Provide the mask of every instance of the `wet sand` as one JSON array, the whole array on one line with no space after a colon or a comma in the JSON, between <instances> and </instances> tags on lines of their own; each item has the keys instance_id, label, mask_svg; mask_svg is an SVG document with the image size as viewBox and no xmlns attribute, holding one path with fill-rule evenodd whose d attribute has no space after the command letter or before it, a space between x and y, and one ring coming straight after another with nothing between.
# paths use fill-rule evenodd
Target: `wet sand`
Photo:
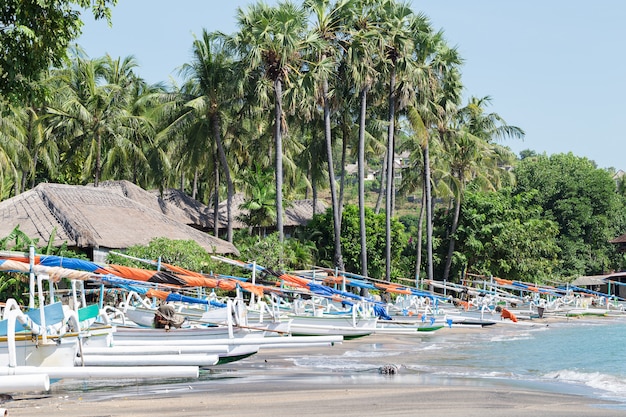
<instances>
[{"instance_id":1,"label":"wet sand","mask_svg":"<svg viewBox=\"0 0 626 417\"><path fill-rule=\"evenodd\" d=\"M10 416L117 417L166 416L269 416L413 416L417 415L438 416L505 416L509 417L528 416L601 416L606 417L626 415L626 410L610 402L605 402L580 395L563 394L544 386L535 386L502 380L490 381L478 379L434 378L427 375L405 375L401 368L396 375L381 375L376 368L363 372L346 372L334 373L328 370L309 370L296 367L290 359L300 353L294 349L272 349L260 352L247 359L216 367L197 380L161 381L157 383L139 380L125 381L116 384L109 381L94 389L94 381L53 383L50 393L14 395L14 399L3 404ZM392 344L406 342L402 338L389 342L390 336L375 335L345 342L337 346L308 348L304 351L306 355L339 355L348 350L358 349L380 341ZM390 359L381 357L381 364Z\"/></svg>"},{"instance_id":2,"label":"wet sand","mask_svg":"<svg viewBox=\"0 0 626 417\"><path fill-rule=\"evenodd\" d=\"M509 417L528 416L568 416L623 416L626 412L592 404L588 398L503 387L492 388L457 386L374 386L369 384L351 385L326 385L299 383L295 384L282 381L253 384L233 384L208 391L189 390L170 394L165 391L158 395L124 395L113 398L99 398L77 393L53 395L48 398L16 400L3 405L9 410L8 416L48 416L52 417L105 416L117 417L190 416L351 416L413 416L417 415L440 416L505 416Z\"/></svg>"}]
</instances>

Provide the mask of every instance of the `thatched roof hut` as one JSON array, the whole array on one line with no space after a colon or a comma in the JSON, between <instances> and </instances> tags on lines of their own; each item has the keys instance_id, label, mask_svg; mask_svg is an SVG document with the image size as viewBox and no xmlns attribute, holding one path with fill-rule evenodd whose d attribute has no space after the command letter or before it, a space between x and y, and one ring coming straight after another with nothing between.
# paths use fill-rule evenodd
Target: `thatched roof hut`
<instances>
[{"instance_id":1,"label":"thatched roof hut","mask_svg":"<svg viewBox=\"0 0 626 417\"><path fill-rule=\"evenodd\" d=\"M284 207L284 220L283 225L287 234L297 227L306 225L313 217L314 211L313 200L297 200L290 203ZM233 196L232 208L233 226L234 229L243 229L247 228L246 224L237 219L241 216L248 213L248 211L240 207L245 201L245 195L238 193ZM222 201L219 206L219 224L220 230L225 230L227 226L227 201ZM315 213L320 214L326 212L326 206L323 201L318 200L315 209ZM275 225L266 229L270 230L275 229Z\"/></svg>"},{"instance_id":2,"label":"thatched roof hut","mask_svg":"<svg viewBox=\"0 0 626 417\"><path fill-rule=\"evenodd\" d=\"M213 230L214 216L213 208L205 205L192 198L183 192L177 189L170 188L165 190L161 193L157 190L150 191L161 203L171 216L175 216L180 221L200 230L209 232ZM297 200L284 207L284 226L287 232L299 226L305 225L313 218L313 200ZM237 219L243 214L247 214L247 210L240 207L245 201L245 197L243 193L238 193L233 196L233 229L246 229L247 225ZM218 206L218 223L220 235L224 234L227 227L227 202L224 198ZM322 213L326 211L326 206L322 200L317 201L315 213ZM269 226L268 231L274 228Z\"/></svg>"},{"instance_id":3,"label":"thatched roof hut","mask_svg":"<svg viewBox=\"0 0 626 417\"><path fill-rule=\"evenodd\" d=\"M159 190L151 190L150 193L159 198L172 212L176 211L178 214L178 220L200 230L209 231L213 231L213 209L194 199L179 189L169 188L160 193Z\"/></svg>"},{"instance_id":4,"label":"thatched roof hut","mask_svg":"<svg viewBox=\"0 0 626 417\"><path fill-rule=\"evenodd\" d=\"M95 252L113 249L122 249L134 245L147 245L153 238L164 237L172 239L193 240L211 253L226 254L238 254L237 249L230 243L195 229L187 225L186 216L179 208L126 181L103 182L100 187L41 183L33 189L10 199L0 202L0 236L6 236L17 226L30 237L38 238L40 244L47 244L56 228L53 245L60 245L67 240L68 246L94 250L94 261L97 257Z\"/></svg>"},{"instance_id":5,"label":"thatched roof hut","mask_svg":"<svg viewBox=\"0 0 626 417\"><path fill-rule=\"evenodd\" d=\"M162 193L157 190L145 190L134 184L128 181L105 181L100 183L99 187L106 188L154 210L159 211L171 218L199 230L208 231L212 229L213 219L213 214L211 209L178 189L166 189Z\"/></svg>"}]
</instances>

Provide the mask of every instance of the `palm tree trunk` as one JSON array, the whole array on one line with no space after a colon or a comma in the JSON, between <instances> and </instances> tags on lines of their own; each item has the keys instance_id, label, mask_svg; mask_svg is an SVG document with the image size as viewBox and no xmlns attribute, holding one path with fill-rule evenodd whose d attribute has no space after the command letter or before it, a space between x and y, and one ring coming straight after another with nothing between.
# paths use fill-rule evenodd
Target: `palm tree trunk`
<instances>
[{"instance_id":1,"label":"palm tree trunk","mask_svg":"<svg viewBox=\"0 0 626 417\"><path fill-rule=\"evenodd\" d=\"M198 170L197 167L194 171L193 185L192 188L192 197L193 199L197 199L198 187Z\"/></svg>"},{"instance_id":2,"label":"palm tree trunk","mask_svg":"<svg viewBox=\"0 0 626 417\"><path fill-rule=\"evenodd\" d=\"M446 281L448 280L451 266L452 259L455 247L455 239L454 237L458 226L460 214L461 202L461 190L459 194L455 200L455 209L453 221L451 229L449 245L447 257L445 266L443 274L443 280Z\"/></svg>"},{"instance_id":3,"label":"palm tree trunk","mask_svg":"<svg viewBox=\"0 0 626 417\"><path fill-rule=\"evenodd\" d=\"M227 185L227 238L228 242L232 243L233 237L232 206L232 201L234 192L234 188L228 165L224 148L221 136L221 125L219 116L216 112L211 115L212 120L213 131L216 142L220 164L224 173Z\"/></svg>"},{"instance_id":4,"label":"palm tree trunk","mask_svg":"<svg viewBox=\"0 0 626 417\"><path fill-rule=\"evenodd\" d=\"M349 137L348 127L347 123L342 123L342 141L341 164L341 177L339 199L340 219L340 223L342 218L342 213L344 205L344 196L346 177L346 173L345 169L346 165L347 152Z\"/></svg>"},{"instance_id":5,"label":"palm tree trunk","mask_svg":"<svg viewBox=\"0 0 626 417\"><path fill-rule=\"evenodd\" d=\"M433 245L432 238L433 240L432 219L432 208L431 183L430 170L429 147L428 139L423 149L424 157L424 182L426 205L426 219L427 241L427 280L433 280L434 273L433 266Z\"/></svg>"},{"instance_id":6,"label":"palm tree trunk","mask_svg":"<svg viewBox=\"0 0 626 417\"><path fill-rule=\"evenodd\" d=\"M97 132L96 135L96 142L97 146L96 153L96 163L94 181L94 187L98 187L99 185L100 174L101 166L101 136L99 132Z\"/></svg>"},{"instance_id":7,"label":"palm tree trunk","mask_svg":"<svg viewBox=\"0 0 626 417\"><path fill-rule=\"evenodd\" d=\"M37 148L35 148L33 158L33 162L32 173L28 168L24 167L22 170L22 174L20 183L19 188L19 193L24 192L28 178L31 177L31 184L30 188L34 188L35 179L36 175L35 175L37 167ZM32 134L34 121L33 120L33 111L28 111L27 142L27 149L33 149L35 141Z\"/></svg>"},{"instance_id":8,"label":"palm tree trunk","mask_svg":"<svg viewBox=\"0 0 626 417\"><path fill-rule=\"evenodd\" d=\"M389 119L387 149L387 172L386 195L386 211L385 215L386 221L386 271L385 280L391 281L391 227L392 205L392 194L394 189L393 185L394 169L394 132L395 110L395 69L393 66L391 69L389 89Z\"/></svg>"},{"instance_id":9,"label":"palm tree trunk","mask_svg":"<svg viewBox=\"0 0 626 417\"><path fill-rule=\"evenodd\" d=\"M379 189L377 199L375 206L375 213L379 215L382 202L383 196L386 192L385 181L387 169L387 158L386 151L382 160L380 176L379 181Z\"/></svg>"},{"instance_id":10,"label":"palm tree trunk","mask_svg":"<svg viewBox=\"0 0 626 417\"><path fill-rule=\"evenodd\" d=\"M214 214L213 212L214 220L214 236L219 238L219 168L218 164L214 162L214 176L215 180L214 189Z\"/></svg>"},{"instance_id":11,"label":"palm tree trunk","mask_svg":"<svg viewBox=\"0 0 626 417\"><path fill-rule=\"evenodd\" d=\"M328 92L328 82L325 78L322 84L323 91L324 119L324 128L325 136L329 178L333 210L334 232L334 245L335 249L334 256L334 266L343 272L344 266L342 257L341 242L341 215L337 195L335 174L334 173L334 166L332 152L332 140L331 131L330 108L329 101L327 96Z\"/></svg>"},{"instance_id":12,"label":"palm tree trunk","mask_svg":"<svg viewBox=\"0 0 626 417\"><path fill-rule=\"evenodd\" d=\"M361 252L361 275L368 276L367 242L366 235L365 212L365 188L364 184L365 174L365 123L368 87L364 87L360 93L359 139L358 148L358 177L359 211L360 232Z\"/></svg>"},{"instance_id":13,"label":"palm tree trunk","mask_svg":"<svg viewBox=\"0 0 626 417\"><path fill-rule=\"evenodd\" d=\"M280 77L277 77L274 81L275 107L275 128L274 132L275 144L275 154L276 198L276 226L279 237L279 242L283 243L284 239L283 222L282 190L283 180L282 141L282 81Z\"/></svg>"},{"instance_id":14,"label":"palm tree trunk","mask_svg":"<svg viewBox=\"0 0 626 417\"><path fill-rule=\"evenodd\" d=\"M313 181L312 184L311 189L312 187L312 195L313 211L313 215L314 217L317 213L317 205L318 197L317 186L315 181Z\"/></svg>"},{"instance_id":15,"label":"palm tree trunk","mask_svg":"<svg viewBox=\"0 0 626 417\"><path fill-rule=\"evenodd\" d=\"M416 247L416 257L415 276L416 282L415 284L417 288L419 285L421 267L422 259L422 246L423 226L424 218L426 207L426 200L425 187L423 187L422 194L421 205L419 217L418 227L418 231Z\"/></svg>"},{"instance_id":16,"label":"palm tree trunk","mask_svg":"<svg viewBox=\"0 0 626 417\"><path fill-rule=\"evenodd\" d=\"M316 213L317 193L316 184L316 180L313 168L313 161L309 160L307 164L307 176L310 180L311 188L311 197L313 205L312 207L314 216ZM311 142L312 144L316 143L317 138L315 128L311 132L311 137L312 135ZM309 191L308 186L305 193L305 199L308 199Z\"/></svg>"}]
</instances>

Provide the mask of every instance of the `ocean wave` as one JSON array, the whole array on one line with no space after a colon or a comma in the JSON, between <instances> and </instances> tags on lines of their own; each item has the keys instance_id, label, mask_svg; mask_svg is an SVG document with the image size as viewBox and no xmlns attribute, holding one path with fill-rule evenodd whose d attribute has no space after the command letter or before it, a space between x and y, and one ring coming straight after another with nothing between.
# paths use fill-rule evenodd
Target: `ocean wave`
<instances>
[{"instance_id":1,"label":"ocean wave","mask_svg":"<svg viewBox=\"0 0 626 417\"><path fill-rule=\"evenodd\" d=\"M421 348L422 351L436 350L449 349L449 346L442 344L430 344L432 345L427 345Z\"/></svg>"},{"instance_id":2,"label":"ocean wave","mask_svg":"<svg viewBox=\"0 0 626 417\"><path fill-rule=\"evenodd\" d=\"M534 338L531 334L526 333L515 334L514 336L509 334L504 335L499 335L495 336L490 339L491 342L506 342L535 339Z\"/></svg>"},{"instance_id":3,"label":"ocean wave","mask_svg":"<svg viewBox=\"0 0 626 417\"><path fill-rule=\"evenodd\" d=\"M293 358L294 365L298 367L302 367L320 369L328 369L336 371L358 371L372 368L372 364L365 364L361 362L356 362L346 361L345 359L337 358L331 358L319 356L304 356L299 358Z\"/></svg>"},{"instance_id":4,"label":"ocean wave","mask_svg":"<svg viewBox=\"0 0 626 417\"><path fill-rule=\"evenodd\" d=\"M565 369L546 374L545 377L567 383L578 384L584 385L594 389L603 391L605 395L614 398L620 398L623 402L626 395L626 382L623 378L598 372L583 372Z\"/></svg>"},{"instance_id":5,"label":"ocean wave","mask_svg":"<svg viewBox=\"0 0 626 417\"><path fill-rule=\"evenodd\" d=\"M449 369L444 370L442 369L431 369L430 371L432 375L442 376L446 377L457 378L471 378L500 379L516 379L518 377L508 372L490 371L469 370Z\"/></svg>"},{"instance_id":6,"label":"ocean wave","mask_svg":"<svg viewBox=\"0 0 626 417\"><path fill-rule=\"evenodd\" d=\"M374 358L383 357L396 356L406 354L406 352L398 351L360 351L355 350L351 351L347 351L343 353L342 357L347 358Z\"/></svg>"}]
</instances>

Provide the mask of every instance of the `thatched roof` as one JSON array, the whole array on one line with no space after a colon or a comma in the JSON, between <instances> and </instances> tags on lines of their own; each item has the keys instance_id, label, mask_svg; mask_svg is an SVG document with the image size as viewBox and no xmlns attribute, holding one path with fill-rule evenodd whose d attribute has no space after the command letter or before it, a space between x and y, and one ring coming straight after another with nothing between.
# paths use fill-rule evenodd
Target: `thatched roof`
<instances>
[{"instance_id":1,"label":"thatched roof","mask_svg":"<svg viewBox=\"0 0 626 417\"><path fill-rule=\"evenodd\" d=\"M210 230L212 227L212 213L211 209L177 189L167 189L160 193L159 190L145 190L134 184L128 181L106 181L100 183L99 187L106 188L112 191L128 198L145 206L161 212L167 216L182 223L201 230Z\"/></svg>"},{"instance_id":2,"label":"thatched roof","mask_svg":"<svg viewBox=\"0 0 626 417\"><path fill-rule=\"evenodd\" d=\"M622 244L626 243L626 234L624 234L614 239L609 241L609 243L618 244Z\"/></svg>"},{"instance_id":3,"label":"thatched roof","mask_svg":"<svg viewBox=\"0 0 626 417\"><path fill-rule=\"evenodd\" d=\"M199 229L207 231L213 229L213 209L194 199L179 189L170 188L165 190L161 194L158 189L149 191L154 195L160 198L172 212L175 210L179 213L180 221Z\"/></svg>"},{"instance_id":4,"label":"thatched roof","mask_svg":"<svg viewBox=\"0 0 626 417\"><path fill-rule=\"evenodd\" d=\"M167 215L187 224L197 229L208 231L212 230L214 217L213 208L205 205L177 189L170 188L165 190L161 193L157 190L148 191L153 195L154 202L158 199L163 210L167 211ZM284 210L284 227L294 227L304 225L313 218L313 200L298 200L289 204ZM233 196L233 229L244 229L248 227L238 219L239 215L248 212L240 207L245 201L245 197L242 193L238 193ZM220 203L218 209L219 227L222 231L227 228L227 202L224 198ZM315 213L323 213L327 209L323 201L318 200ZM137 198L126 193L129 198Z\"/></svg>"},{"instance_id":5,"label":"thatched roof","mask_svg":"<svg viewBox=\"0 0 626 417\"><path fill-rule=\"evenodd\" d=\"M0 202L0 236L5 237L18 225L22 231L30 237L39 238L39 244L46 244L56 227L56 234L53 245L60 245L67 240L68 245L83 248L89 247L115 249L122 249L134 245L147 245L153 238L166 237L171 239L194 240L209 252L221 254L238 253L237 249L230 243L216 238L187 225L185 214L179 208L160 199L127 181L103 182L101 187L54 184L42 183L33 189L8 200Z\"/></svg>"}]
</instances>

